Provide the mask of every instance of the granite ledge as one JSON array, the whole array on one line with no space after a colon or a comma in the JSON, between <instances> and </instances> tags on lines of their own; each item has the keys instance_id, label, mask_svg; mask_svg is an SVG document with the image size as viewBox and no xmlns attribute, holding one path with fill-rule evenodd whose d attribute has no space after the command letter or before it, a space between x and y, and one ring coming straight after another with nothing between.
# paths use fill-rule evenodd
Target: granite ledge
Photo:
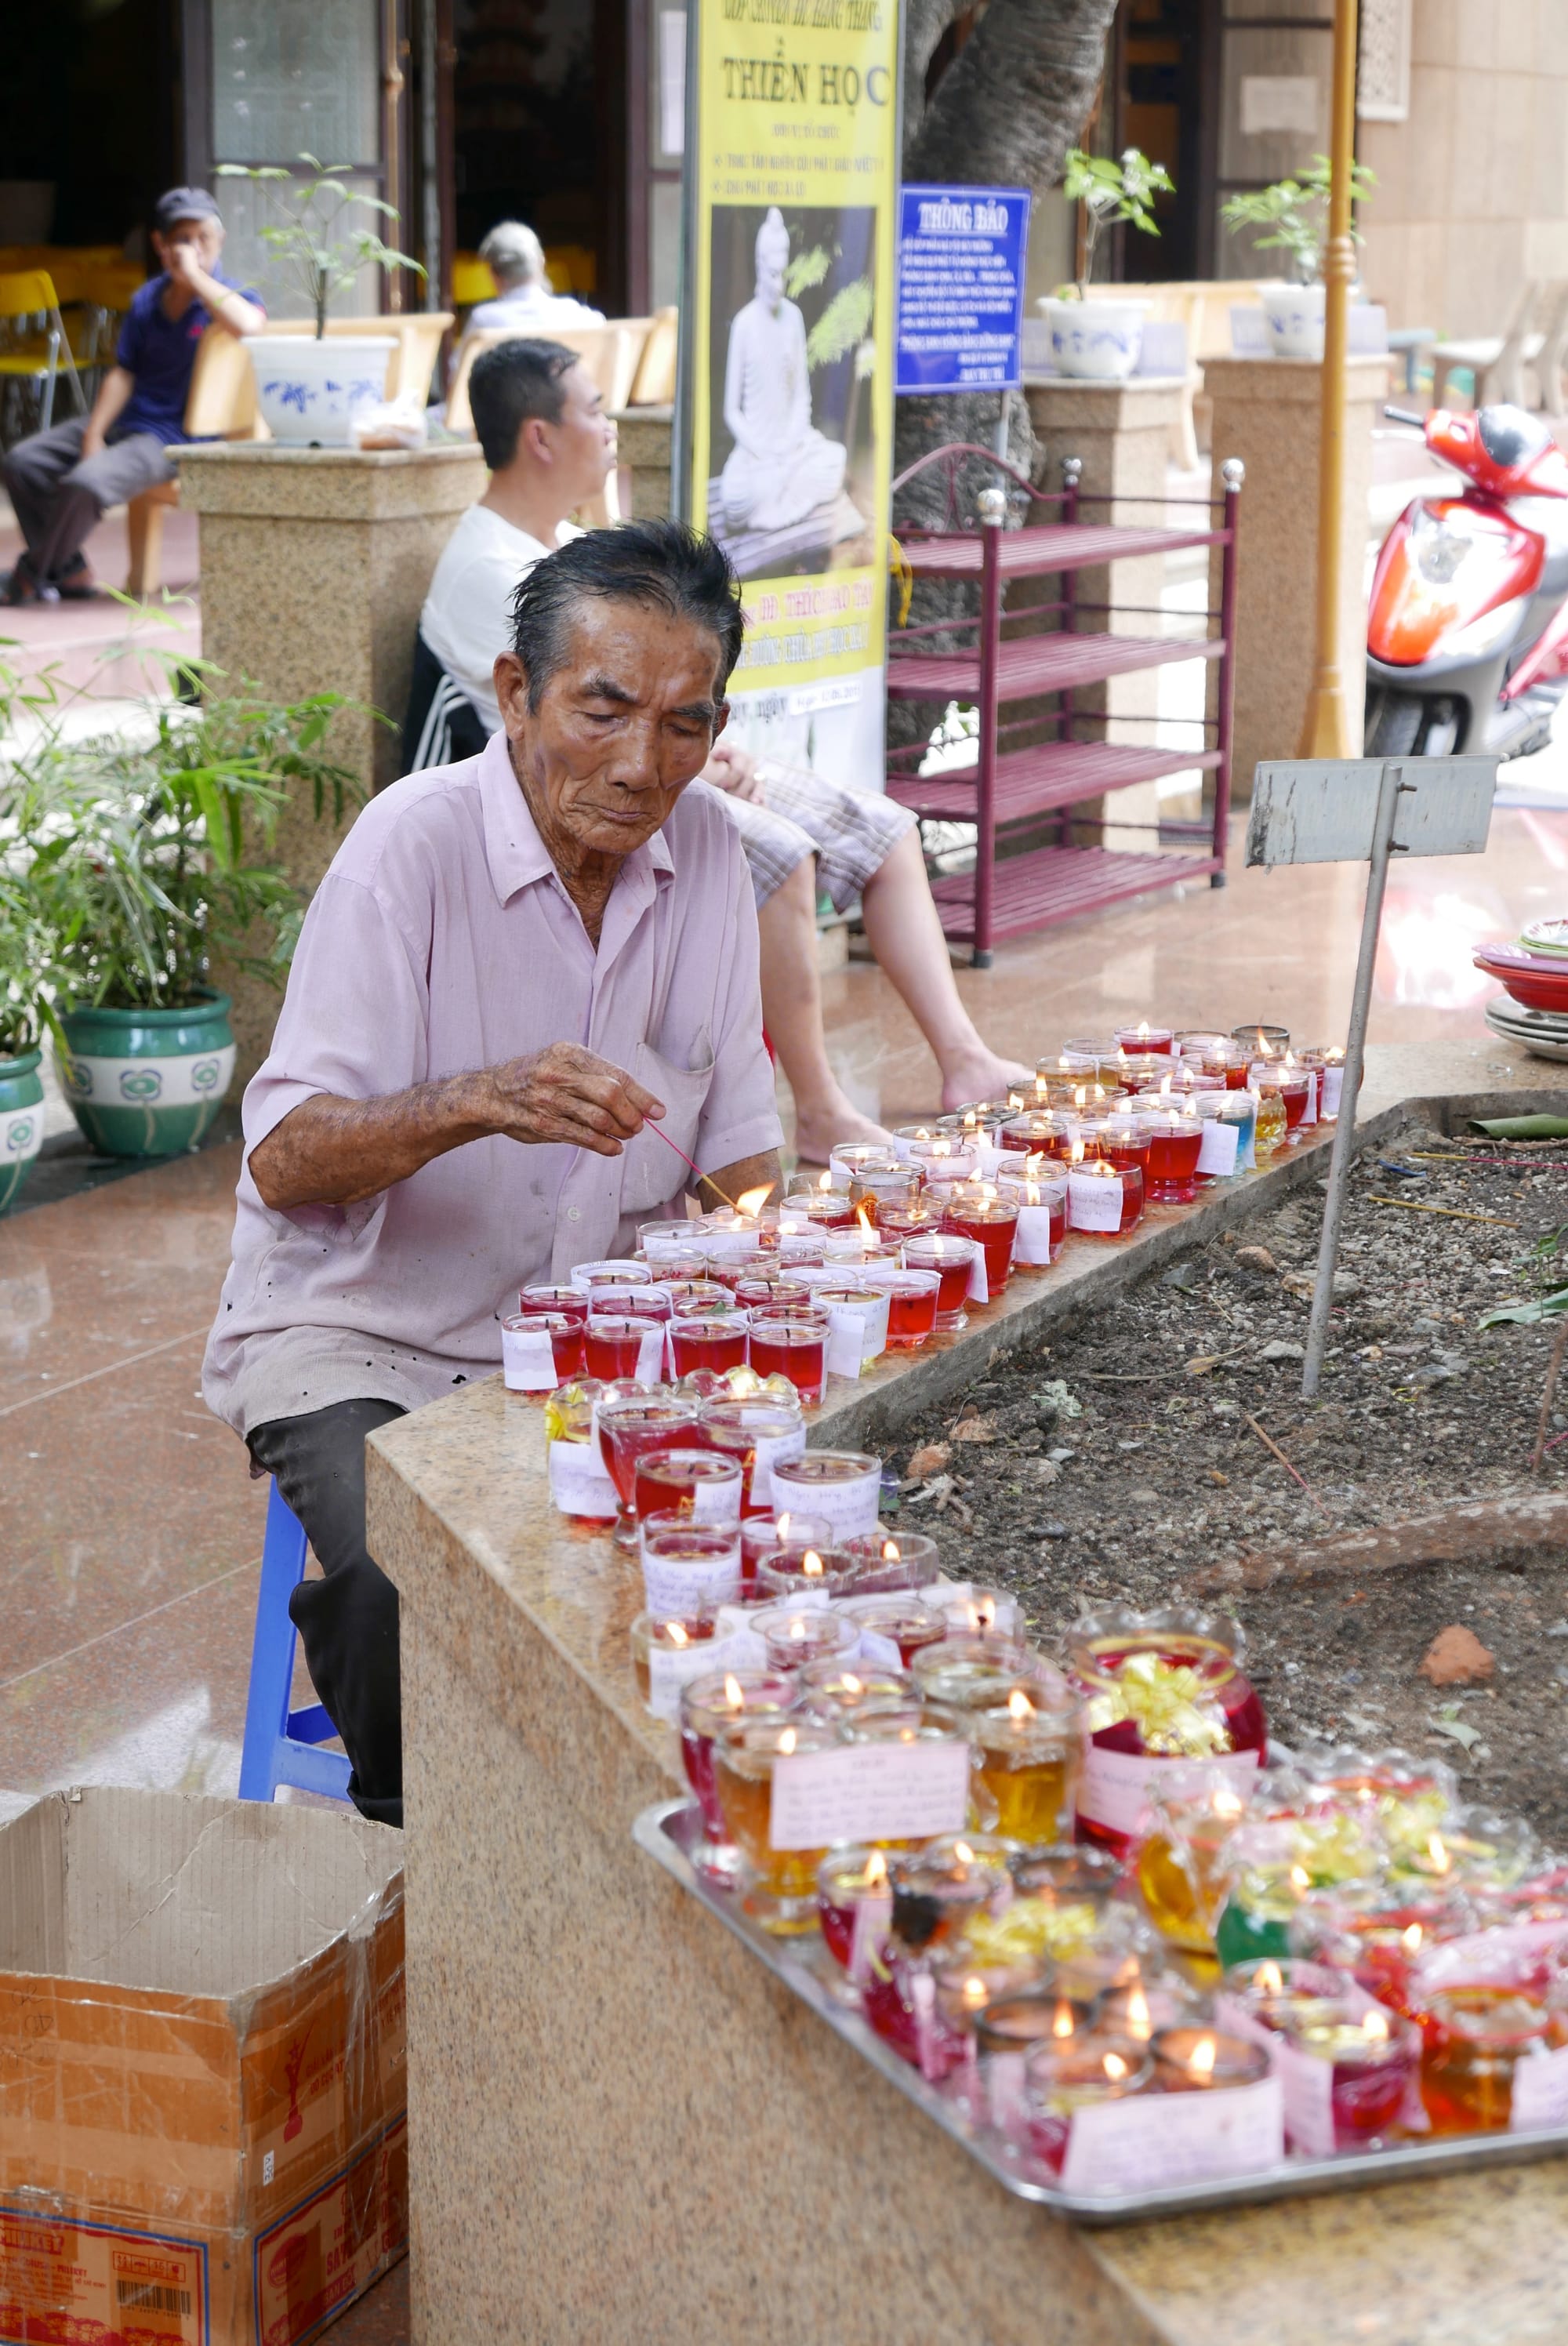
<instances>
[{"instance_id":1,"label":"granite ledge","mask_svg":"<svg viewBox=\"0 0 1568 2346\"><path fill-rule=\"evenodd\" d=\"M200 514L271 519L307 519L314 521L396 521L464 511L482 493L487 474L482 454L474 443L442 444L417 450L380 451L285 446L272 441L185 445L171 451L178 466L182 503Z\"/></svg>"}]
</instances>

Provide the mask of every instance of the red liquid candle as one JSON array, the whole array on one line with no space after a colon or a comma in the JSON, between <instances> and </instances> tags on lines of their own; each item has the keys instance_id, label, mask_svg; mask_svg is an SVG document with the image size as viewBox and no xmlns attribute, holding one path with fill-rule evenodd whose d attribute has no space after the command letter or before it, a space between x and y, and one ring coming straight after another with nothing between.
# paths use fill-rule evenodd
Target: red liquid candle
<instances>
[{"instance_id":1,"label":"red liquid candle","mask_svg":"<svg viewBox=\"0 0 1568 2346\"><path fill-rule=\"evenodd\" d=\"M638 1460L647 1453L691 1445L697 1427L698 1405L679 1396L656 1397L650 1393L601 1403L597 1413L601 1453L625 1512L617 1537L625 1534L626 1542L634 1535L636 1480Z\"/></svg>"},{"instance_id":2,"label":"red liquid candle","mask_svg":"<svg viewBox=\"0 0 1568 2346\"><path fill-rule=\"evenodd\" d=\"M528 1315L543 1319L549 1331L553 1360L557 1378L562 1383L585 1372L585 1318L553 1311L548 1314Z\"/></svg>"},{"instance_id":3,"label":"red liquid candle","mask_svg":"<svg viewBox=\"0 0 1568 2346\"><path fill-rule=\"evenodd\" d=\"M985 1258L988 1297L993 1302L1004 1290L1011 1270L1019 1209L1015 1199L987 1185L959 1185L947 1202L942 1225L945 1233L968 1239L982 1247Z\"/></svg>"},{"instance_id":4,"label":"red liquid candle","mask_svg":"<svg viewBox=\"0 0 1568 2346\"><path fill-rule=\"evenodd\" d=\"M1002 1151L1065 1160L1070 1157L1080 1130L1080 1120L1075 1113L1050 1107L1033 1108L1003 1124L996 1137Z\"/></svg>"},{"instance_id":5,"label":"red liquid candle","mask_svg":"<svg viewBox=\"0 0 1568 2346\"><path fill-rule=\"evenodd\" d=\"M810 1547L823 1554L834 1545L833 1525L827 1518L812 1516L797 1511L786 1511L783 1515L759 1515L742 1519L742 1593L755 1590L759 1563L766 1557L792 1549L799 1553Z\"/></svg>"},{"instance_id":6,"label":"red liquid candle","mask_svg":"<svg viewBox=\"0 0 1568 2346\"><path fill-rule=\"evenodd\" d=\"M1330 2104L1335 2149L1354 2151L1390 2133L1399 2122L1411 2084L1419 2071L1420 2033L1408 2022L1376 2006L1368 2011L1341 1998L1300 2002L1287 2016L1283 2033L1299 2052L1331 2064Z\"/></svg>"},{"instance_id":7,"label":"red liquid candle","mask_svg":"<svg viewBox=\"0 0 1568 2346\"><path fill-rule=\"evenodd\" d=\"M587 1373L606 1382L636 1378L642 1342L647 1334L660 1332L660 1323L653 1318L591 1314L585 1323L585 1359Z\"/></svg>"},{"instance_id":8,"label":"red liquid candle","mask_svg":"<svg viewBox=\"0 0 1568 2346\"><path fill-rule=\"evenodd\" d=\"M1173 1030L1141 1021L1135 1025L1125 1025L1115 1030L1115 1038L1118 1046L1129 1055L1136 1054L1172 1055L1175 1043L1175 1034Z\"/></svg>"},{"instance_id":9,"label":"red liquid candle","mask_svg":"<svg viewBox=\"0 0 1568 2346\"><path fill-rule=\"evenodd\" d=\"M559 1313L585 1322L590 1309L588 1297L583 1290L574 1287L536 1286L521 1289L518 1311L524 1317Z\"/></svg>"},{"instance_id":10,"label":"red liquid candle","mask_svg":"<svg viewBox=\"0 0 1568 2346\"><path fill-rule=\"evenodd\" d=\"M592 1316L624 1316L667 1322L672 1315L672 1301L667 1289L660 1283L645 1283L637 1285L628 1283L620 1286L606 1285L595 1287L592 1298Z\"/></svg>"},{"instance_id":11,"label":"red liquid candle","mask_svg":"<svg viewBox=\"0 0 1568 2346\"><path fill-rule=\"evenodd\" d=\"M811 1289L799 1280L781 1274L768 1275L751 1274L738 1281L734 1291L734 1303L743 1310L769 1316L787 1316L801 1308L811 1309Z\"/></svg>"},{"instance_id":12,"label":"red liquid candle","mask_svg":"<svg viewBox=\"0 0 1568 2346\"><path fill-rule=\"evenodd\" d=\"M879 1201L878 1228L884 1241L901 1241L917 1233L935 1230L940 1224L941 1208L929 1193L923 1190L904 1199Z\"/></svg>"},{"instance_id":13,"label":"red liquid candle","mask_svg":"<svg viewBox=\"0 0 1568 2346\"><path fill-rule=\"evenodd\" d=\"M869 1905L880 1922L891 1915L887 1858L881 1850L871 1846L850 1845L830 1852L818 1872L819 1920L824 1943L835 1962L847 1974L852 1971L858 1918L861 1908Z\"/></svg>"},{"instance_id":14,"label":"red liquid candle","mask_svg":"<svg viewBox=\"0 0 1568 2346\"><path fill-rule=\"evenodd\" d=\"M780 1209L781 1226L789 1219L808 1223L820 1229L846 1229L855 1220L855 1209L848 1190L835 1190L830 1188L795 1192L784 1200Z\"/></svg>"},{"instance_id":15,"label":"red liquid candle","mask_svg":"<svg viewBox=\"0 0 1568 2346\"><path fill-rule=\"evenodd\" d=\"M779 1547L760 1558L757 1566L757 1587L769 1603L814 1597L836 1598L848 1593L855 1583L856 1561L837 1547Z\"/></svg>"},{"instance_id":16,"label":"red liquid candle","mask_svg":"<svg viewBox=\"0 0 1568 2346\"><path fill-rule=\"evenodd\" d=\"M627 1258L577 1268L572 1282L589 1297L590 1311L599 1309L598 1298L605 1290L653 1284L652 1269Z\"/></svg>"},{"instance_id":17,"label":"red liquid candle","mask_svg":"<svg viewBox=\"0 0 1568 2346\"><path fill-rule=\"evenodd\" d=\"M678 1379L703 1368L718 1373L747 1365L748 1324L741 1314L712 1315L672 1320L670 1332L675 1376Z\"/></svg>"},{"instance_id":18,"label":"red liquid candle","mask_svg":"<svg viewBox=\"0 0 1568 2346\"><path fill-rule=\"evenodd\" d=\"M1246 1043L1227 1035L1205 1034L1180 1037L1181 1063L1197 1066L1204 1073L1220 1079L1228 1090L1246 1089L1253 1049Z\"/></svg>"},{"instance_id":19,"label":"red liquid candle","mask_svg":"<svg viewBox=\"0 0 1568 2346\"><path fill-rule=\"evenodd\" d=\"M1267 1755L1267 1724L1258 1696L1237 1663L1242 1632L1228 1620L1176 1610L1147 1616L1123 1615L1086 1619L1070 1645L1072 1675L1086 1702L1085 1727L1091 1743L1109 1754L1147 1756L1156 1770L1163 1759L1217 1761L1232 1755ZM1078 1837L1125 1853L1133 1838L1105 1822L1085 1808L1093 1770L1079 1795ZM1180 1694L1181 1726L1170 1725L1171 1696Z\"/></svg>"},{"instance_id":20,"label":"red liquid candle","mask_svg":"<svg viewBox=\"0 0 1568 2346\"><path fill-rule=\"evenodd\" d=\"M1019 1205L1019 1220L1013 1253L1013 1269L1036 1269L1047 1267L1062 1250L1067 1230L1067 1177L1065 1168L1058 1168L1053 1160L1032 1157L1019 1161L1025 1170L1015 1172L1005 1168L999 1176L999 1188ZM1042 1168L1050 1161L1053 1170L1046 1175Z\"/></svg>"},{"instance_id":21,"label":"red liquid candle","mask_svg":"<svg viewBox=\"0 0 1568 2346\"><path fill-rule=\"evenodd\" d=\"M915 1655L947 1638L949 1627L943 1615L922 1602L914 1591L895 1589L878 1594L850 1595L844 1606L847 1617L854 1622L860 1634L884 1638L898 1648L901 1668L910 1669ZM864 1585L857 1579L857 1589Z\"/></svg>"},{"instance_id":22,"label":"red liquid candle","mask_svg":"<svg viewBox=\"0 0 1568 2346\"><path fill-rule=\"evenodd\" d=\"M942 1232L917 1236L907 1240L902 1250L905 1267L938 1273L939 1279L935 1325L942 1331L958 1331L967 1325L965 1304L977 1244L974 1240Z\"/></svg>"},{"instance_id":23,"label":"red liquid candle","mask_svg":"<svg viewBox=\"0 0 1568 2346\"><path fill-rule=\"evenodd\" d=\"M919 1197L923 1186L923 1173L918 1166L894 1158L859 1170L851 1183L850 1193L859 1219L870 1218L873 1225L879 1223L883 1205L906 1203Z\"/></svg>"},{"instance_id":24,"label":"red liquid candle","mask_svg":"<svg viewBox=\"0 0 1568 2346\"><path fill-rule=\"evenodd\" d=\"M684 1448L642 1454L636 1462L632 1511L640 1522L656 1514L677 1512L711 1524L734 1525L739 1516L741 1474L738 1462L706 1449Z\"/></svg>"},{"instance_id":25,"label":"red liquid candle","mask_svg":"<svg viewBox=\"0 0 1568 2346\"><path fill-rule=\"evenodd\" d=\"M795 1386L804 1402L820 1402L822 1394L829 1322L819 1313L813 1317L764 1317L752 1321L749 1337L750 1364L759 1378L780 1373Z\"/></svg>"},{"instance_id":26,"label":"red liquid candle","mask_svg":"<svg viewBox=\"0 0 1568 2346\"><path fill-rule=\"evenodd\" d=\"M706 1271L701 1277L661 1281L669 1297L674 1317L697 1317L716 1311L731 1314L736 1309L735 1292L728 1287L707 1276Z\"/></svg>"},{"instance_id":27,"label":"red liquid candle","mask_svg":"<svg viewBox=\"0 0 1568 2346\"><path fill-rule=\"evenodd\" d=\"M772 1511L770 1468L773 1457L795 1454L804 1446L804 1433L799 1406L778 1398L742 1400L723 1396L704 1402L700 1437L712 1450L734 1458L742 1471L742 1517L770 1518Z\"/></svg>"},{"instance_id":28,"label":"red liquid candle","mask_svg":"<svg viewBox=\"0 0 1568 2346\"><path fill-rule=\"evenodd\" d=\"M792 1710L799 1698L799 1686L792 1673L748 1668L732 1671L715 1671L689 1681L681 1692L679 1715L682 1758L687 1782L698 1804L706 1839L691 1853L697 1871L712 1880L732 1881L738 1869L738 1853L726 1835L714 1780L713 1744L721 1728L740 1716L778 1714Z\"/></svg>"},{"instance_id":29,"label":"red liquid candle","mask_svg":"<svg viewBox=\"0 0 1568 2346\"><path fill-rule=\"evenodd\" d=\"M1202 1144L1202 1125L1196 1115L1174 1107L1154 1107L1140 1113L1138 1120L1148 1140L1147 1198L1151 1203L1191 1203L1197 1197L1196 1165Z\"/></svg>"},{"instance_id":30,"label":"red liquid candle","mask_svg":"<svg viewBox=\"0 0 1568 2346\"><path fill-rule=\"evenodd\" d=\"M881 1280L889 1295L889 1321L886 1344L890 1350L917 1349L926 1343L934 1332L940 1288L940 1274L905 1269Z\"/></svg>"}]
</instances>

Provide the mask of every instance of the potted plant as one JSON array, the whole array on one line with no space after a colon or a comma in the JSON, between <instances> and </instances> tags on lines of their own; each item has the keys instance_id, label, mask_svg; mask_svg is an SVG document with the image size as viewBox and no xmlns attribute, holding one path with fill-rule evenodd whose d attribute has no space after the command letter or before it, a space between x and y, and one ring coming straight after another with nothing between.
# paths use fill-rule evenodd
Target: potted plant
<instances>
[{"instance_id":1,"label":"potted plant","mask_svg":"<svg viewBox=\"0 0 1568 2346\"><path fill-rule=\"evenodd\" d=\"M260 237L303 296L314 319L314 337L263 332L245 342L256 377L259 405L273 437L285 444L347 446L354 416L382 403L394 338L375 332L327 338L326 324L331 300L368 265L407 268L424 277L419 262L383 243L372 226L343 227L354 207L397 220L398 212L382 199L350 187L341 175L351 167L324 165L310 154L300 155L308 175L302 180L283 166L219 165L217 175L284 185L290 192L275 199L282 218L261 228Z\"/></svg>"},{"instance_id":2,"label":"potted plant","mask_svg":"<svg viewBox=\"0 0 1568 2346\"><path fill-rule=\"evenodd\" d=\"M1068 200L1084 206L1084 272L1066 299L1065 289L1041 303L1050 328L1054 364L1059 373L1082 379L1125 382L1137 365L1147 303L1135 297L1090 293L1099 241L1107 228L1124 222L1156 237L1159 232L1151 207L1156 193L1176 191L1166 170L1131 147L1117 159L1092 156L1074 147L1066 158L1064 190Z\"/></svg>"},{"instance_id":3,"label":"potted plant","mask_svg":"<svg viewBox=\"0 0 1568 2346\"><path fill-rule=\"evenodd\" d=\"M52 1000L46 1009L64 1087L83 1134L103 1154L160 1157L195 1145L217 1116L232 1076L235 1054L227 998L209 983L214 961L281 983L304 907L300 892L268 859L285 798L309 790L319 819L330 800L337 820L357 789L351 774L322 754L323 734L342 698L329 693L281 706L246 688L226 694L220 670L185 658L177 665L182 684L204 691L199 704L153 702L122 730L79 739L57 709L20 749L0 790L0 827L16 831L15 807L25 800L22 883L32 917L47 933Z\"/></svg>"},{"instance_id":4,"label":"potted plant","mask_svg":"<svg viewBox=\"0 0 1568 2346\"><path fill-rule=\"evenodd\" d=\"M23 890L0 870L0 1213L8 1208L25 1185L41 1148L44 1126L44 1092L41 1076L39 981L48 961L47 933Z\"/></svg>"},{"instance_id":5,"label":"potted plant","mask_svg":"<svg viewBox=\"0 0 1568 2346\"><path fill-rule=\"evenodd\" d=\"M1329 158L1319 155L1310 168L1263 189L1234 195L1222 207L1222 221L1233 233L1249 228L1257 250L1283 250L1290 255L1292 273L1289 281L1267 281L1261 289L1265 321L1274 356L1321 362L1323 354L1325 289L1322 275L1331 174ZM1364 201L1377 186L1374 172L1356 162L1351 167L1352 203ZM1358 230L1351 230L1356 243L1362 241Z\"/></svg>"}]
</instances>

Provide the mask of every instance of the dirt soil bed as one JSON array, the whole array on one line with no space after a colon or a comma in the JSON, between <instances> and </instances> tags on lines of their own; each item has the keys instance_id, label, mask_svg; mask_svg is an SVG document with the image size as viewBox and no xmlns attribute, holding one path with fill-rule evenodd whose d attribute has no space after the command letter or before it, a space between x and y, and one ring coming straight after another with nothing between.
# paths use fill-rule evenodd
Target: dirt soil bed
<instances>
[{"instance_id":1,"label":"dirt soil bed","mask_svg":"<svg viewBox=\"0 0 1568 2346\"><path fill-rule=\"evenodd\" d=\"M1001 1367L952 1411L919 1422L894 1454L905 1519L938 1536L949 1573L1011 1588L1023 1599L1035 1636L1051 1645L1084 1607L1180 1601L1221 1566L1294 1560L1271 1586L1209 1599L1245 1625L1249 1668L1277 1734L1288 1742L1312 1731L1441 1756L1457 1769L1468 1797L1523 1810L1553 1842L1568 1846L1568 1545L1540 1543L1458 1561L1388 1569L1302 1568L1300 1551L1349 1533L1436 1515L1460 1502L1568 1493L1568 1439L1529 1472L1554 1325L1478 1327L1487 1311L1568 1283L1568 1145L1457 1139L1414 1127L1364 1152L1352 1175L1329 1355L1317 1403L1300 1398L1301 1360L1322 1211L1321 1183L1153 1275L1115 1305ZM1440 1631L1471 1629L1492 1658L1489 1680L1434 1688L1419 1668ZM1568 1372L1551 1431L1568 1430ZM1278 1444L1308 1489L1268 1450L1256 1426ZM1541 1251L1562 1228L1563 1252Z\"/></svg>"}]
</instances>

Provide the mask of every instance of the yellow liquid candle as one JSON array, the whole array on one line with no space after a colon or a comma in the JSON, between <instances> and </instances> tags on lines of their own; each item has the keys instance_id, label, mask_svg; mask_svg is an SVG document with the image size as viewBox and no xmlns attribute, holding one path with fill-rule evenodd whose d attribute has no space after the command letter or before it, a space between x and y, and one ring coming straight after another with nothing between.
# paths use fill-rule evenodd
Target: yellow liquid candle
<instances>
[{"instance_id":1,"label":"yellow liquid candle","mask_svg":"<svg viewBox=\"0 0 1568 2346\"><path fill-rule=\"evenodd\" d=\"M1271 1087L1257 1089L1257 1116L1254 1148L1258 1165L1267 1162L1284 1143L1287 1131L1287 1117L1283 1100L1278 1091Z\"/></svg>"},{"instance_id":2,"label":"yellow liquid candle","mask_svg":"<svg viewBox=\"0 0 1568 2346\"><path fill-rule=\"evenodd\" d=\"M1157 1805L1153 1825L1138 1851L1137 1881L1152 1920L1164 1937L1186 1953L1207 1957L1215 1953L1213 1932L1227 1893L1224 1851L1245 1810L1240 1797L1229 1787L1218 1787L1196 1800L1166 1799Z\"/></svg>"},{"instance_id":3,"label":"yellow liquid candle","mask_svg":"<svg viewBox=\"0 0 1568 2346\"><path fill-rule=\"evenodd\" d=\"M1071 1833L1080 1745L1078 1706L1069 1701L1051 1705L1044 1688L1013 1688L1004 1708L972 1714L976 1736L974 1800L990 1830L1028 1846L1054 1844ZM987 1798L996 1808L993 1822L985 1806Z\"/></svg>"},{"instance_id":4,"label":"yellow liquid candle","mask_svg":"<svg viewBox=\"0 0 1568 2346\"><path fill-rule=\"evenodd\" d=\"M1455 1988L1432 1995L1422 2009L1421 2098L1435 2134L1507 2130L1511 2124L1514 2072L1520 2061L1540 2050L1558 2050L1564 2039L1563 2016L1533 1994L1515 1985L1478 1985Z\"/></svg>"},{"instance_id":5,"label":"yellow liquid candle","mask_svg":"<svg viewBox=\"0 0 1568 2346\"><path fill-rule=\"evenodd\" d=\"M834 1728L807 1720L742 1717L722 1730L715 1747L714 1780L718 1801L728 1836L739 1849L753 1876L745 1899L746 1910L769 1931L781 1935L802 1934L817 1927L817 1873L827 1853L826 1847L810 1850L775 1850L771 1837L773 1781L775 1761L796 1752L830 1748L838 1739Z\"/></svg>"}]
</instances>

